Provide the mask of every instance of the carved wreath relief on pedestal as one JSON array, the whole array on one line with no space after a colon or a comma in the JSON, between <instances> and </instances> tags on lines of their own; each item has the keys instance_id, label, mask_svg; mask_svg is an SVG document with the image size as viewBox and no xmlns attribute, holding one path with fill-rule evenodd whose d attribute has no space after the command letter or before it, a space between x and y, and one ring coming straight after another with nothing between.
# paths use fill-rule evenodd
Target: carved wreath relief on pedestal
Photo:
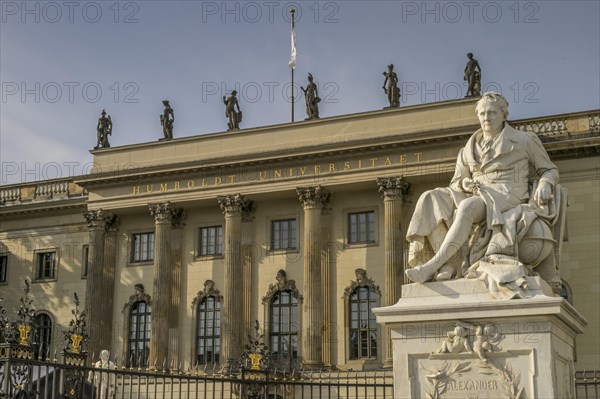
<instances>
[{"instance_id":1,"label":"carved wreath relief on pedestal","mask_svg":"<svg viewBox=\"0 0 600 399\"><path fill-rule=\"evenodd\" d=\"M524 388L520 386L520 374L514 371L508 360L503 362L489 358L487 354L500 351L499 343L504 338L496 326L492 324L478 325L458 321L455 328L448 332L441 345L430 357L437 359L452 355L470 353L477 357L480 361L456 361L444 360L439 368L427 368L421 365L422 370L426 371L425 377L427 382L425 390L428 399L443 398L448 391L460 391L469 398L477 398L479 393L490 391L499 391L505 399L525 399ZM490 376L494 379L466 379L462 378L465 373L474 373L481 376ZM477 369L472 368L477 365Z\"/></svg>"}]
</instances>

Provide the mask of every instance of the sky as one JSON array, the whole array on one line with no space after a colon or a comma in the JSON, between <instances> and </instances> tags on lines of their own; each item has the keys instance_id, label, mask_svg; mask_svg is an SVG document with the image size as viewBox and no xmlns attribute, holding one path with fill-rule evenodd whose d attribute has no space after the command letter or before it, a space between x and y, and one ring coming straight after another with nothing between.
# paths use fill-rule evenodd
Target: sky
<instances>
[{"instance_id":1,"label":"sky","mask_svg":"<svg viewBox=\"0 0 600 399\"><path fill-rule=\"evenodd\" d=\"M400 82L401 107L461 98L467 93L462 74L470 51L481 64L483 90L503 93L510 103L509 120L600 109L600 1L242 1L66 1L0 1L0 185L89 174L94 156L89 152L96 144L96 123L104 108L113 120L112 147L155 141L163 137L159 116L163 111L162 100L168 99L175 112L174 138L226 131L227 125L222 97L236 88L243 113L242 129L290 122L290 8L296 9L297 62L295 73L295 119L300 122L306 117L299 85L306 86L309 71L315 78L321 99L320 114L322 118L381 109L388 104L382 86L387 65L393 63Z\"/></svg>"}]
</instances>

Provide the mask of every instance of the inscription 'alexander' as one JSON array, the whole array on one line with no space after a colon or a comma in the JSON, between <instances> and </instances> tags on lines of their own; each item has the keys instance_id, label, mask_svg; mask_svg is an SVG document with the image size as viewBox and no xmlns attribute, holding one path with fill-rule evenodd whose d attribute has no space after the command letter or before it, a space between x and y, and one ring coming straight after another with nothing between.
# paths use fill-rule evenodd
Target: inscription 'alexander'
<instances>
[{"instance_id":1,"label":"inscription 'alexander'","mask_svg":"<svg viewBox=\"0 0 600 399\"><path fill-rule=\"evenodd\" d=\"M418 152L411 154L405 154L348 161L341 161L329 163L321 163L310 165L281 168L261 169L245 171L239 173L167 182L133 186L132 194L135 195L207 188L231 184L267 181L275 181L279 179L292 178L308 176L325 176L346 171L417 163L422 161L423 153Z\"/></svg>"}]
</instances>

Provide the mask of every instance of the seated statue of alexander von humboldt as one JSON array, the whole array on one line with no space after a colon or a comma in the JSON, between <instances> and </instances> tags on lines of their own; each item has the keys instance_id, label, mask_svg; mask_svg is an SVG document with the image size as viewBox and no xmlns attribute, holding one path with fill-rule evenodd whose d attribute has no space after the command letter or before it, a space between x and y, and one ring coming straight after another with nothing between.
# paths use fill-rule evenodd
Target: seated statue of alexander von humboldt
<instances>
[{"instance_id":1,"label":"seated statue of alexander von humboldt","mask_svg":"<svg viewBox=\"0 0 600 399\"><path fill-rule=\"evenodd\" d=\"M545 261L542 278L554 286L560 283L553 260L550 226L556 218L557 203L553 193L558 181L558 169L552 162L536 134L516 130L507 124L508 103L502 95L495 93L485 93L476 105L476 113L482 127L473 134L458 155L455 172L448 188L438 188L424 192L419 199L407 231L407 239L410 243L409 264L406 274L414 282L422 283L433 280L446 280L456 277L479 277L478 268L492 275L497 284L525 284L524 275L534 274L533 269ZM535 259L526 259L524 248L518 245L529 230L535 228L537 235L545 236L550 245L543 245ZM535 187L530 187L531 174L539 179Z\"/></svg>"}]
</instances>

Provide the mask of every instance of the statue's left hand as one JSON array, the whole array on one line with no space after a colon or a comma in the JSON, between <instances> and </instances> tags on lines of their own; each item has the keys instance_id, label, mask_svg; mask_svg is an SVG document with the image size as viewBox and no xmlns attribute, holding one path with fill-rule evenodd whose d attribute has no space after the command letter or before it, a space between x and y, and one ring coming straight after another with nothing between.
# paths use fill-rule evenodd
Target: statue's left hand
<instances>
[{"instance_id":1,"label":"statue's left hand","mask_svg":"<svg viewBox=\"0 0 600 399\"><path fill-rule=\"evenodd\" d=\"M533 197L534 202L537 206L541 206L547 204L552 197L552 185L545 181L540 181L538 186L534 194L534 199Z\"/></svg>"}]
</instances>

